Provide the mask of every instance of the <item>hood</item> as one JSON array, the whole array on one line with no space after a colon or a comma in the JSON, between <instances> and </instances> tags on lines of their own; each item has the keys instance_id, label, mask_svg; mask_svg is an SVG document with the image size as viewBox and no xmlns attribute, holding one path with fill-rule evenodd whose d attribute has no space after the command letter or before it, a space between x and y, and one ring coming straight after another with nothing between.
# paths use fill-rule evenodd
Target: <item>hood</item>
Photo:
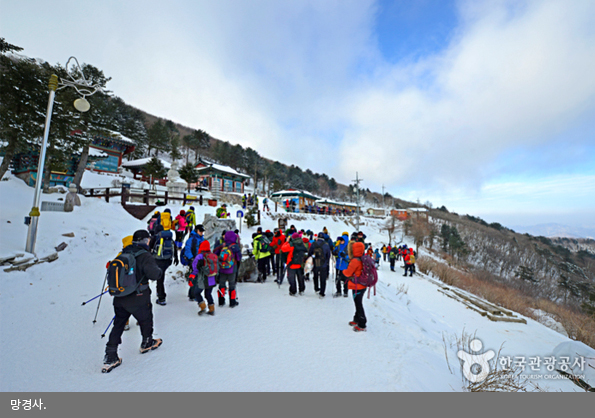
<instances>
[{"instance_id":1,"label":"hood","mask_svg":"<svg viewBox=\"0 0 595 418\"><path fill-rule=\"evenodd\" d=\"M208 252L211 250L209 241L205 240L200 243L198 251L200 252L198 253L204 252Z\"/></svg>"},{"instance_id":2,"label":"hood","mask_svg":"<svg viewBox=\"0 0 595 418\"><path fill-rule=\"evenodd\" d=\"M133 237L134 236L130 235L123 238L122 241L123 248L125 248L130 245L131 245L133 241Z\"/></svg>"},{"instance_id":3,"label":"hood","mask_svg":"<svg viewBox=\"0 0 595 418\"><path fill-rule=\"evenodd\" d=\"M364 243L360 242L354 242L352 245L352 249L354 257L359 257L363 256L365 251L365 247Z\"/></svg>"},{"instance_id":4,"label":"hood","mask_svg":"<svg viewBox=\"0 0 595 418\"><path fill-rule=\"evenodd\" d=\"M232 231L228 231L225 233L224 240L227 245L229 245L237 242L237 235Z\"/></svg>"}]
</instances>

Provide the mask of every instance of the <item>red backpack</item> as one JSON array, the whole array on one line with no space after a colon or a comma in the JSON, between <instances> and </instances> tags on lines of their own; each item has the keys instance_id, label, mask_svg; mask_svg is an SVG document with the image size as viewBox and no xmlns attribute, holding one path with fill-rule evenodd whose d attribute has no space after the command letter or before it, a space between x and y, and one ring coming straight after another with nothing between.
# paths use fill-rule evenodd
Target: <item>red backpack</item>
<instances>
[{"instance_id":1,"label":"red backpack","mask_svg":"<svg viewBox=\"0 0 595 418\"><path fill-rule=\"evenodd\" d=\"M374 287L374 294L376 294L376 290L375 287L378 280L378 276L377 271L374 260L368 255L364 255L359 258L362 263L362 274L358 277L354 276L352 280L357 284L359 284L369 288ZM369 298L369 291L368 296Z\"/></svg>"}]
</instances>

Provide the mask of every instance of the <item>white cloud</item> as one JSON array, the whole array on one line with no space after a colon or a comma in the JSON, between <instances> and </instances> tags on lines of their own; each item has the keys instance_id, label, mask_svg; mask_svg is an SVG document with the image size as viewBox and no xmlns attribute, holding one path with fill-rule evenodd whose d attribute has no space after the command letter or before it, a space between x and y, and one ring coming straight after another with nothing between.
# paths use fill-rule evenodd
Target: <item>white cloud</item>
<instances>
[{"instance_id":1,"label":"white cloud","mask_svg":"<svg viewBox=\"0 0 595 418\"><path fill-rule=\"evenodd\" d=\"M361 90L354 99L352 114L353 125L342 145L342 172L346 175L353 171L354 160L372 184L388 183L424 188L469 185L478 188L485 181L494 161L520 145L534 147L547 143L586 118L595 116L595 3L587 1L570 2L554 0L524 2L524 7L511 9L511 2L476 2L462 3L463 23L449 48L439 55L407 67L395 66L371 88Z\"/></svg>"}]
</instances>

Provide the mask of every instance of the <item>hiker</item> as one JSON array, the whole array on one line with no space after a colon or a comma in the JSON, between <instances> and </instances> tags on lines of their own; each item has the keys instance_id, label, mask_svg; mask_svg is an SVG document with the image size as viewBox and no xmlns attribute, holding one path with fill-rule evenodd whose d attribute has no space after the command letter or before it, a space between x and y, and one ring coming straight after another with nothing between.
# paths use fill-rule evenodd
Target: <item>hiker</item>
<instances>
[{"instance_id":1,"label":"hiker","mask_svg":"<svg viewBox=\"0 0 595 418\"><path fill-rule=\"evenodd\" d=\"M345 231L342 236L338 238L337 243L335 247L335 254L337 258L336 263L336 292L332 297L339 297L342 295L347 298L348 294L348 289L345 276L343 272L348 266L350 259L347 254L347 250L349 234ZM343 290L341 289L343 286Z\"/></svg>"},{"instance_id":2,"label":"hiker","mask_svg":"<svg viewBox=\"0 0 595 418\"><path fill-rule=\"evenodd\" d=\"M276 276L277 272L277 268L274 262L274 252L273 248L271 248L272 241L274 238L274 234L270 230L266 230L263 235L267 238L269 245L269 251L270 255L267 257L266 266L267 272L267 276L272 274Z\"/></svg>"},{"instance_id":3,"label":"hiker","mask_svg":"<svg viewBox=\"0 0 595 418\"><path fill-rule=\"evenodd\" d=\"M263 235L261 226L259 227L253 239L253 253L257 262L258 269L259 273L258 277L257 282L262 283L266 281L267 273L267 265L269 261L268 257L270 256L270 241Z\"/></svg>"},{"instance_id":4,"label":"hiker","mask_svg":"<svg viewBox=\"0 0 595 418\"><path fill-rule=\"evenodd\" d=\"M242 207L245 211L246 207L246 202L247 198L245 193L242 197Z\"/></svg>"},{"instance_id":5,"label":"hiker","mask_svg":"<svg viewBox=\"0 0 595 418\"><path fill-rule=\"evenodd\" d=\"M381 256L378 248L377 247L373 254L373 258L377 267L379 267L380 263Z\"/></svg>"},{"instance_id":6,"label":"hiker","mask_svg":"<svg viewBox=\"0 0 595 418\"><path fill-rule=\"evenodd\" d=\"M365 245L361 242L355 242L352 249L353 253L353 257L350 261L347 269L343 272L348 281L348 288L352 290L355 307L355 313L352 321L348 324L352 326L354 331L365 331L367 321L363 306L363 298L366 291L366 287L357 283L352 279L355 277L360 277L363 270L363 264L360 258L364 255Z\"/></svg>"},{"instance_id":7,"label":"hiker","mask_svg":"<svg viewBox=\"0 0 595 418\"><path fill-rule=\"evenodd\" d=\"M404 257L405 267L405 271L403 276L407 276L407 273L409 270L411 278L415 270L414 263L415 265L415 257L414 253L413 248L409 248L411 249L406 253Z\"/></svg>"},{"instance_id":8,"label":"hiker","mask_svg":"<svg viewBox=\"0 0 595 418\"><path fill-rule=\"evenodd\" d=\"M279 284L282 282L282 277L284 273L284 266L281 262L281 247L285 241L286 237L280 229L276 228L274 231L274 235L271 243L271 247L274 251L272 254L274 268L275 266L274 272L276 276L275 282Z\"/></svg>"},{"instance_id":9,"label":"hiker","mask_svg":"<svg viewBox=\"0 0 595 418\"><path fill-rule=\"evenodd\" d=\"M159 211L155 211L154 213L147 223L147 229L151 236L152 236L156 233L156 229L160 222L160 213Z\"/></svg>"},{"instance_id":10,"label":"hiker","mask_svg":"<svg viewBox=\"0 0 595 418\"><path fill-rule=\"evenodd\" d=\"M263 213L264 211L268 211L270 212L268 205L268 198L265 196L263 199Z\"/></svg>"},{"instance_id":11,"label":"hiker","mask_svg":"<svg viewBox=\"0 0 595 418\"><path fill-rule=\"evenodd\" d=\"M186 213L184 210L180 210L179 214L175 218L174 223L175 235L176 233L175 241L176 251L179 252L181 251L183 244L183 240L185 236L187 223L186 222Z\"/></svg>"},{"instance_id":12,"label":"hiker","mask_svg":"<svg viewBox=\"0 0 595 418\"><path fill-rule=\"evenodd\" d=\"M190 206L189 210L186 213L186 222L187 226L186 230L186 234L191 233L194 229L196 225L195 209L194 206Z\"/></svg>"},{"instance_id":13,"label":"hiker","mask_svg":"<svg viewBox=\"0 0 595 418\"><path fill-rule=\"evenodd\" d=\"M381 250L383 257L383 261L386 262L387 260L387 252L388 254L387 246L385 245L383 245L381 249Z\"/></svg>"},{"instance_id":14,"label":"hiker","mask_svg":"<svg viewBox=\"0 0 595 418\"><path fill-rule=\"evenodd\" d=\"M328 244L325 239L327 235L323 232L320 232L315 242L310 247L308 254L309 257L313 257L314 264L313 273L314 291L318 293L320 298L325 298L326 282L329 275L329 271L331 251Z\"/></svg>"},{"instance_id":15,"label":"hiker","mask_svg":"<svg viewBox=\"0 0 595 418\"><path fill-rule=\"evenodd\" d=\"M397 257L398 251L397 247L392 247L389 253L390 270L393 272L395 271L394 266L395 268L395 264Z\"/></svg>"},{"instance_id":16,"label":"hiker","mask_svg":"<svg viewBox=\"0 0 595 418\"><path fill-rule=\"evenodd\" d=\"M142 337L140 352L144 353L157 348L162 344L162 339L153 339L153 319L151 299L151 292L148 282L150 280L158 280L163 274L150 253L148 245L150 240L150 234L144 230L138 230L133 235L132 244L124 248L122 253L133 253L136 261L136 279L139 286L136 291L126 296L114 297L113 303L115 316L113 322L113 327L107 342L102 372L109 372L114 368L120 365L122 361L117 352L125 326L131 315L135 317L139 324Z\"/></svg>"},{"instance_id":17,"label":"hiker","mask_svg":"<svg viewBox=\"0 0 595 418\"><path fill-rule=\"evenodd\" d=\"M163 274L157 281L157 299L156 303L162 306L166 306L166 294L164 284L167 269L171 264L178 265L179 261L177 252L174 248L174 237L171 228L171 214L167 208L161 215L161 223L157 229L159 230L152 238L150 242L150 248L158 266L162 270Z\"/></svg>"},{"instance_id":18,"label":"hiker","mask_svg":"<svg viewBox=\"0 0 595 418\"><path fill-rule=\"evenodd\" d=\"M304 263L307 250L302 239L297 232L292 234L290 239L288 240L282 245L281 250L283 253L287 253L287 274L289 285L290 283L289 292L290 296L296 296L299 288L299 294L302 295L305 290L305 284L302 264ZM296 277L297 275L298 287L296 289Z\"/></svg>"},{"instance_id":19,"label":"hiker","mask_svg":"<svg viewBox=\"0 0 595 418\"><path fill-rule=\"evenodd\" d=\"M189 267L185 277L189 278L191 266L195 258L198 254L198 250L200 245L204 240L204 232L205 230L202 224L198 224L191 233L185 244L184 248L181 253L180 260L182 264ZM190 301L194 301L194 293L191 287L188 291L188 297Z\"/></svg>"},{"instance_id":20,"label":"hiker","mask_svg":"<svg viewBox=\"0 0 595 418\"><path fill-rule=\"evenodd\" d=\"M200 243L197 254L192 263L192 272L189 276L189 284L194 294L194 298L198 303L199 309L198 316L207 313L212 316L215 314L215 307L212 295L212 289L216 286L216 282L218 270L218 258L210 250L210 246L209 241L205 240ZM203 290L208 304L208 313L207 310L207 305L202 296Z\"/></svg>"},{"instance_id":21,"label":"hiker","mask_svg":"<svg viewBox=\"0 0 595 418\"><path fill-rule=\"evenodd\" d=\"M227 207L225 203L221 205L221 207L217 209L216 213L216 217L222 219L228 218L227 217Z\"/></svg>"},{"instance_id":22,"label":"hiker","mask_svg":"<svg viewBox=\"0 0 595 418\"><path fill-rule=\"evenodd\" d=\"M225 297L227 290L229 293L229 306L232 308L238 305L236 290L237 275L240 262L242 257L241 250L237 243L237 235L232 231L226 231L224 237L224 244L213 251L217 255L219 264L219 274L218 283L219 281L218 298L219 306L225 306Z\"/></svg>"}]
</instances>

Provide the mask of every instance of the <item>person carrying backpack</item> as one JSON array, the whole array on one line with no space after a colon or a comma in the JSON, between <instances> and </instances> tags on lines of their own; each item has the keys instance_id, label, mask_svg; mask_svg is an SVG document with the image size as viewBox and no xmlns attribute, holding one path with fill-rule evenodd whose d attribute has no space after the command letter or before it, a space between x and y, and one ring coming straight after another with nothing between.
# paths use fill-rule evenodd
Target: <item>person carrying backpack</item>
<instances>
[{"instance_id":1,"label":"person carrying backpack","mask_svg":"<svg viewBox=\"0 0 595 418\"><path fill-rule=\"evenodd\" d=\"M300 235L297 232L290 236L292 237L282 245L281 250L283 253L287 253L287 275L290 286L289 291L290 296L296 296L299 288L299 294L302 295L305 290L305 283L303 269L303 264L306 258L307 250ZM296 287L296 277L297 275L298 287Z\"/></svg>"},{"instance_id":2,"label":"person carrying backpack","mask_svg":"<svg viewBox=\"0 0 595 418\"><path fill-rule=\"evenodd\" d=\"M113 327L108 338L102 370L103 373L107 373L122 363L122 359L118 355L118 349L124 329L131 315L138 321L142 337L140 352L145 353L159 347L162 343L162 339L153 339L153 319L151 299L151 292L148 282L150 280L158 280L163 274L150 253L148 245L151 235L145 230L138 230L133 235L132 244L125 247L118 258L125 254L131 259L127 264L133 269L112 267L113 261L108 269L108 281L111 293L114 297L113 303L115 316L113 322ZM129 277L134 278L135 285L131 283L130 289L125 289L122 282L116 284L114 289L112 285L113 275L117 279L124 278L127 272ZM110 268L119 270L118 274L110 273Z\"/></svg>"},{"instance_id":3,"label":"person carrying backpack","mask_svg":"<svg viewBox=\"0 0 595 418\"><path fill-rule=\"evenodd\" d=\"M415 257L414 253L413 248L410 248L408 252L404 255L405 269L404 276L408 276L407 275L408 270L410 273L410 278L413 274L415 269L414 265L416 260Z\"/></svg>"},{"instance_id":4,"label":"person carrying backpack","mask_svg":"<svg viewBox=\"0 0 595 418\"><path fill-rule=\"evenodd\" d=\"M171 264L178 265L179 261L177 252L174 247L174 236L170 228L171 225L170 214L167 210L162 213L160 231L156 233L150 242L150 247L157 264L164 274L157 281L157 299L156 303L162 306L166 306L166 294L164 284L166 272L168 268Z\"/></svg>"},{"instance_id":5,"label":"person carrying backpack","mask_svg":"<svg viewBox=\"0 0 595 418\"><path fill-rule=\"evenodd\" d=\"M284 273L284 263L281 262L281 247L285 241L286 237L280 229L274 229L274 236L271 242L271 248L275 251L271 254L273 258L274 272L276 276L275 282L279 284Z\"/></svg>"},{"instance_id":6,"label":"person carrying backpack","mask_svg":"<svg viewBox=\"0 0 595 418\"><path fill-rule=\"evenodd\" d=\"M326 235L324 232L320 232L317 237L316 241L311 245L308 253L308 257L313 257L314 264L313 273L313 279L315 292L319 293L320 299L325 297L326 283L329 273L330 260L331 252L328 244L326 241Z\"/></svg>"},{"instance_id":7,"label":"person carrying backpack","mask_svg":"<svg viewBox=\"0 0 595 418\"><path fill-rule=\"evenodd\" d=\"M395 271L395 264L397 257L398 251L397 247L392 247L389 253L390 270L393 272Z\"/></svg>"},{"instance_id":8,"label":"person carrying backpack","mask_svg":"<svg viewBox=\"0 0 595 418\"><path fill-rule=\"evenodd\" d=\"M186 230L187 225L186 220L186 213L184 210L180 210L180 213L176 217L174 222L176 235L175 243L177 251L181 251Z\"/></svg>"},{"instance_id":9,"label":"person carrying backpack","mask_svg":"<svg viewBox=\"0 0 595 418\"><path fill-rule=\"evenodd\" d=\"M189 276L189 284L194 293L194 297L197 302L200 309L198 316L207 313L212 316L215 314L215 307L212 295L212 289L217 285L217 276L219 269L217 256L211 252L209 242L205 240L200 243L198 250L198 254L192 262L192 272ZM207 305L202 296L203 290L208 304L208 313L207 310Z\"/></svg>"},{"instance_id":10,"label":"person carrying backpack","mask_svg":"<svg viewBox=\"0 0 595 418\"><path fill-rule=\"evenodd\" d=\"M195 210L194 206L190 206L189 210L186 213L186 222L187 226L186 231L187 234L192 232L194 229L196 225L196 221Z\"/></svg>"},{"instance_id":11,"label":"person carrying backpack","mask_svg":"<svg viewBox=\"0 0 595 418\"><path fill-rule=\"evenodd\" d=\"M246 202L247 198L245 193L242 197L242 207L245 211L246 207Z\"/></svg>"},{"instance_id":12,"label":"person carrying backpack","mask_svg":"<svg viewBox=\"0 0 595 418\"><path fill-rule=\"evenodd\" d=\"M219 306L225 306L225 294L229 291L229 306L232 308L238 305L236 289L236 283L238 268L242 258L241 249L237 243L237 236L235 232L231 231L226 231L224 237L224 244L213 251L218 258L219 266L219 275L218 282L219 286L218 293L218 298Z\"/></svg>"},{"instance_id":13,"label":"person carrying backpack","mask_svg":"<svg viewBox=\"0 0 595 418\"><path fill-rule=\"evenodd\" d=\"M262 228L259 227L255 236L253 240L253 253L257 262L259 274L257 282L265 282L267 275L267 265L269 262L270 251L270 247L271 241L262 232Z\"/></svg>"},{"instance_id":14,"label":"person carrying backpack","mask_svg":"<svg viewBox=\"0 0 595 418\"><path fill-rule=\"evenodd\" d=\"M335 247L335 252L337 257L336 264L336 292L332 297L339 297L342 295L347 298L348 295L348 289L345 276L343 272L348 266L350 259L347 254L347 248L348 246L349 234L345 231L342 236L338 238L337 243ZM341 289L343 286L343 290Z\"/></svg>"},{"instance_id":15,"label":"person carrying backpack","mask_svg":"<svg viewBox=\"0 0 595 418\"><path fill-rule=\"evenodd\" d=\"M373 258L375 262L375 263L378 267L380 264L380 262L381 256L379 251L377 247L375 251L374 250Z\"/></svg>"},{"instance_id":16,"label":"person carrying backpack","mask_svg":"<svg viewBox=\"0 0 595 418\"><path fill-rule=\"evenodd\" d=\"M363 298L366 291L366 286L357 283L355 279L362 275L363 265L361 258L364 255L365 247L364 243L360 242L354 242L352 246L353 256L346 270L344 270L344 274L347 278L348 282L348 288L352 290L355 307L355 313L352 321L348 324L353 327L353 330L357 332L366 331L366 325L367 321L363 306Z\"/></svg>"},{"instance_id":17,"label":"person carrying backpack","mask_svg":"<svg viewBox=\"0 0 595 418\"><path fill-rule=\"evenodd\" d=\"M155 211L152 217L151 217L147 223L147 229L151 236L152 236L157 232L156 230L160 223L161 215L159 211Z\"/></svg>"},{"instance_id":18,"label":"person carrying backpack","mask_svg":"<svg viewBox=\"0 0 595 418\"><path fill-rule=\"evenodd\" d=\"M190 234L189 238L187 240L183 250L182 250L180 258L182 265L191 267L192 262L198 254L198 250L201 242L205 240L203 236L205 230L203 225L198 225ZM190 288L188 292L188 297L190 301L194 301L194 291ZM187 271L187 275L189 275L191 271Z\"/></svg>"},{"instance_id":19,"label":"person carrying backpack","mask_svg":"<svg viewBox=\"0 0 595 418\"><path fill-rule=\"evenodd\" d=\"M381 250L383 257L383 261L386 262L387 260L386 261L387 253L388 253L386 245L383 245L381 249Z\"/></svg>"}]
</instances>

